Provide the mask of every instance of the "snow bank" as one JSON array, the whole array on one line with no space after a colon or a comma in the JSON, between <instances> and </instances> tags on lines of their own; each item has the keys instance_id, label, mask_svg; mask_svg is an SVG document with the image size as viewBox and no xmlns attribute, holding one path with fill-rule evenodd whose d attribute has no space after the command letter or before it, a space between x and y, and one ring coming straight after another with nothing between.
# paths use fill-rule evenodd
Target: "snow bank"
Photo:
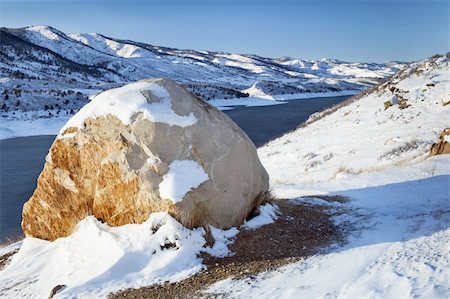
<instances>
[{"instance_id":1,"label":"snow bank","mask_svg":"<svg viewBox=\"0 0 450 299\"><path fill-rule=\"evenodd\" d=\"M14 252L15 250L19 250L23 243L23 241L20 241L0 247L0 256L3 256L10 253Z\"/></svg>"},{"instance_id":2,"label":"snow bank","mask_svg":"<svg viewBox=\"0 0 450 299\"><path fill-rule=\"evenodd\" d=\"M96 96L68 121L60 131L60 133L64 132L67 128L72 127L82 128L87 118L95 118L110 114L117 117L125 124L130 124L132 117L137 113L142 113L144 117L153 122L159 122L182 127L193 125L197 120L192 113L186 116L182 116L175 113L172 108L170 95L165 88L154 83L144 82L136 82L117 88L106 91ZM161 101L152 103L148 103L147 98L141 93L145 91L149 91Z\"/></svg>"},{"instance_id":3,"label":"snow bank","mask_svg":"<svg viewBox=\"0 0 450 299\"><path fill-rule=\"evenodd\" d=\"M110 292L127 287L138 287L155 283L180 280L199 271L203 268L201 260L197 257L205 243L203 229L186 229L167 213L153 213L146 222L139 224L131 224L119 227L110 227L101 223L93 217L88 217L79 223L76 230L71 236L51 242L26 237L19 252L14 257L10 265L0 273L0 286L3 296L14 298L46 298L52 288L58 285L67 285L55 298L65 298L73 296L94 298L104 297Z\"/></svg>"},{"instance_id":4,"label":"snow bank","mask_svg":"<svg viewBox=\"0 0 450 299\"><path fill-rule=\"evenodd\" d=\"M118 227L111 227L90 216L81 221L72 235L51 242L33 238L26 238L22 241L0 249L0 256L21 248L13 257L11 263L0 274L0 283L1 297L14 298L46 298L54 287L59 285L64 286L54 298L105 298L109 293L128 288L137 288L154 284L179 281L205 268L199 256L202 251L216 257L226 257L234 254L227 248L240 231L235 226L227 230L221 230L211 226L210 231L214 240L213 247L205 247L204 228L187 229L165 212L150 214L149 219L141 224L130 224ZM274 206L267 204L261 207L262 213L253 219L253 224L243 226L247 228L260 226L275 221Z\"/></svg>"},{"instance_id":5,"label":"snow bank","mask_svg":"<svg viewBox=\"0 0 450 299\"><path fill-rule=\"evenodd\" d=\"M181 202L186 194L191 190L197 188L202 183L208 180L209 178L207 174L198 162L191 160L174 160L169 166L169 171L163 176L163 180L159 186L159 192L161 197L163 198L172 200L174 203Z\"/></svg>"}]
</instances>

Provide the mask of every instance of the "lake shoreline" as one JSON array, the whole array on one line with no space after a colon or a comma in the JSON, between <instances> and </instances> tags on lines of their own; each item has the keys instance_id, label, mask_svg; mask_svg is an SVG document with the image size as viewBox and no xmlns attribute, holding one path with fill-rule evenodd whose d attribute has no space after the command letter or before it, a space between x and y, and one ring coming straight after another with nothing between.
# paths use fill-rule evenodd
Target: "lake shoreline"
<instances>
[{"instance_id":1,"label":"lake shoreline","mask_svg":"<svg viewBox=\"0 0 450 299\"><path fill-rule=\"evenodd\" d=\"M50 135L57 135L59 131L64 125L73 115L57 115L56 111L41 111L15 112L14 116L2 114L0 116L0 140L4 140L22 137L26 137ZM212 100L209 102L218 109L225 113L233 110L242 109L249 109L263 107L272 107L278 105L283 105L298 101L315 101L319 99L333 99L342 97L347 98L357 93L356 91L344 92L305 94L301 97L295 98L289 97L299 95L282 95L286 97L274 97L270 99L263 97L254 97L234 99ZM36 117L36 115L47 115L43 112L48 113L50 112L56 116L50 117Z\"/></svg>"}]
</instances>

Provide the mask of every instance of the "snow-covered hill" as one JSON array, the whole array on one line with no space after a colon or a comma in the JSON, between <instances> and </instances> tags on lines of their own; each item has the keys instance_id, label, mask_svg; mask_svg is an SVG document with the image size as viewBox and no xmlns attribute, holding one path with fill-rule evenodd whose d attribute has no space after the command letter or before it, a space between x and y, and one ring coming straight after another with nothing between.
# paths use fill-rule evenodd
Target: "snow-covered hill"
<instances>
[{"instance_id":1,"label":"snow-covered hill","mask_svg":"<svg viewBox=\"0 0 450 299\"><path fill-rule=\"evenodd\" d=\"M450 298L450 206L450 155L430 156L429 149L441 131L449 125L450 67L448 54L414 63L387 82L339 106L314 116L301 128L267 144L259 149L259 155L271 178L272 191L279 197L313 206L327 206L334 214L333 219L338 226L349 228L347 244L330 248L326 251L279 269L242 279L225 279L205 290L220 297L245 298ZM44 297L55 289L55 298L77 297L88 298L106 297L109 292L124 288L177 281L204 269L198 256L202 251L222 257L228 254L227 244L238 232L237 227L224 231L212 229L212 236L218 242L212 247L205 247L204 229L187 230L166 213L153 213L145 223L112 228L90 217L80 222L74 235L51 242L30 238L0 250L0 256L20 247L20 251L12 257L10 264L0 272L0 288L5 297ZM275 208L268 203L261 211L256 227L276 220ZM325 194L349 199L336 202L329 202L314 196ZM291 217L288 221L299 221L306 224L304 220Z\"/></svg>"},{"instance_id":2,"label":"snow-covered hill","mask_svg":"<svg viewBox=\"0 0 450 299\"><path fill-rule=\"evenodd\" d=\"M450 75L449 54L411 64L387 82L335 108L312 116L306 125L260 148L258 153L271 178L272 191L279 197L307 204L330 207L336 211L334 218L337 225L353 226L347 245L277 270L264 273L256 277L239 280L228 279L217 283L206 291L235 298L450 298L450 155L430 156L430 146L438 140L439 133L450 126ZM338 195L348 198L348 203L330 203L313 196L322 194Z\"/></svg>"},{"instance_id":3,"label":"snow-covered hill","mask_svg":"<svg viewBox=\"0 0 450 299\"><path fill-rule=\"evenodd\" d=\"M450 100L450 71L448 58L443 56L411 64L412 65L397 74L390 80L361 96L350 99L351 103L345 102L337 108L311 115L305 127L282 137L260 149L260 154L264 157L269 157L265 163L271 172L274 184L281 181L285 185L291 183L300 184L326 182L332 179L350 177L363 173L378 171L396 166L408 165L412 161L424 159L432 144L437 141L437 137L442 130L450 125L450 105L443 105ZM296 161L297 167L291 172L284 171L291 165L291 161ZM385 109L385 102L389 102L391 106Z\"/></svg>"},{"instance_id":4,"label":"snow-covered hill","mask_svg":"<svg viewBox=\"0 0 450 299\"><path fill-rule=\"evenodd\" d=\"M288 95L292 98L299 94L315 93L360 91L395 73L404 64L393 62L380 64L350 63L328 59L317 61L307 61L289 58L274 59L257 56L204 51L182 50L111 38L96 33L84 34L66 34L54 28L46 26L34 26L17 29L0 28L0 112L46 110L46 115L53 116L58 112L63 113L78 109L88 101L88 97L91 93L149 77L167 77L184 84L196 94L206 100L240 98L245 101L246 97L259 94L253 92L256 88L266 95L273 96Z\"/></svg>"}]
</instances>

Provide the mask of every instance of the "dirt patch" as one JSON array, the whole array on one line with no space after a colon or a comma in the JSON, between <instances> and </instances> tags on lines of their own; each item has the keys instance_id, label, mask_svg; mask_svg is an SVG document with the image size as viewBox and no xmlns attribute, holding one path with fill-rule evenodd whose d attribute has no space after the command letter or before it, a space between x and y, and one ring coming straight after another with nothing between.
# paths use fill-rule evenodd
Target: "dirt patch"
<instances>
[{"instance_id":1,"label":"dirt patch","mask_svg":"<svg viewBox=\"0 0 450 299\"><path fill-rule=\"evenodd\" d=\"M344 239L344 231L333 224L330 212L326 206L308 205L285 200L278 200L277 203L280 209L281 215L279 220L272 224L266 225L254 231L250 230L241 230L234 242L229 248L235 255L224 258L215 258L208 255L202 256L207 269L202 272L176 283L166 283L159 285L154 285L137 289L128 289L110 295L109 298L207 298L215 296L199 292L215 282L231 277L236 278L252 277L259 273L277 268L300 260L317 253L333 243L342 243ZM324 200L342 202L346 201L344 197L333 198L329 197L325 198L320 198Z\"/></svg>"}]
</instances>

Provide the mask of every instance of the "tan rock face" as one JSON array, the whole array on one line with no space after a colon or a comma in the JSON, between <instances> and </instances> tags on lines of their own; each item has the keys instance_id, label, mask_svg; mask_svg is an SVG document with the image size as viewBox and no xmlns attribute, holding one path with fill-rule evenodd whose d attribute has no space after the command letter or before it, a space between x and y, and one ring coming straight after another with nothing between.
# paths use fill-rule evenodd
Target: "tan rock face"
<instances>
[{"instance_id":1,"label":"tan rock face","mask_svg":"<svg viewBox=\"0 0 450 299\"><path fill-rule=\"evenodd\" d=\"M450 136L450 128L445 128L441 134L440 134L438 142L434 143L431 148L431 154L433 155L446 154L450 154L450 143L445 140L446 135L447 136Z\"/></svg>"},{"instance_id":2,"label":"tan rock face","mask_svg":"<svg viewBox=\"0 0 450 299\"><path fill-rule=\"evenodd\" d=\"M261 195L268 191L268 175L258 159L255 147L245 133L222 112L195 97L173 81L162 79L144 80L167 91L170 96L169 106L176 115L195 117L194 121L185 126L149 118L143 110L133 113L129 122L124 122L115 114L96 115L85 118L80 126L67 127L57 138L51 148L34 193L24 206L22 227L26 235L51 240L71 234L77 223L88 215L92 215L113 226L144 222L152 212L167 211L188 228L210 224L221 229L239 225L259 202ZM150 103L160 103L162 94L153 90L140 90L140 94ZM183 182L195 179L195 172L204 172L202 179L191 186L184 186L186 192L175 192L183 189ZM196 165L196 168L173 169L176 161L188 161L177 165ZM167 189L172 186L176 195L166 195ZM128 99L123 98L109 99L112 104ZM95 100L88 105L103 105Z\"/></svg>"}]
</instances>

